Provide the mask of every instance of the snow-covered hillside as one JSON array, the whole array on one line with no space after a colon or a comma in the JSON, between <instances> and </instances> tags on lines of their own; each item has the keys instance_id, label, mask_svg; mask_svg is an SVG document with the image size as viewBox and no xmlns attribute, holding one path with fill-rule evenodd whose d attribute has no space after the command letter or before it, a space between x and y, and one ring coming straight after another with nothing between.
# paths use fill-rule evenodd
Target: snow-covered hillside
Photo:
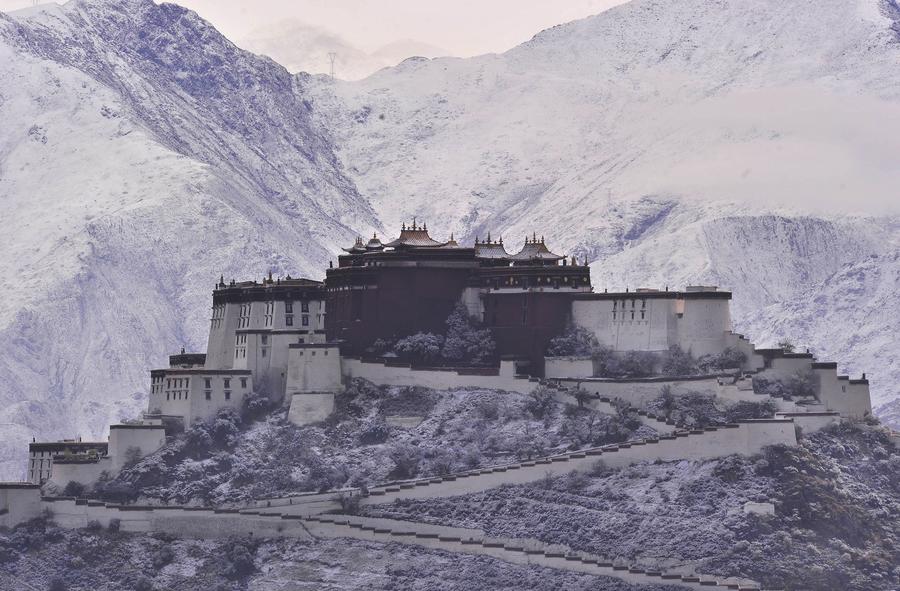
<instances>
[{"instance_id":1,"label":"snow-covered hillside","mask_svg":"<svg viewBox=\"0 0 900 591\"><path fill-rule=\"evenodd\" d=\"M712 282L734 289L736 326L764 343L785 335L839 360L853 373L869 372L878 402L900 397L897 340L898 201L900 135L899 10L893 0L759 0L638 0L591 18L550 29L505 54L466 59L412 59L357 83L291 74L270 60L241 51L189 10L148 0L77 0L0 16L0 205L4 232L0 240L0 339L0 477L21 476L25 440L61 436L103 437L106 423L143 407L149 368L164 363L168 351L203 346L210 289L219 276L258 277L268 271L319 276L328 260L357 233L394 231L402 219L426 218L435 234L461 237L503 231L511 248L525 232L545 234L555 249L590 258L598 288Z\"/></svg>"}]
</instances>

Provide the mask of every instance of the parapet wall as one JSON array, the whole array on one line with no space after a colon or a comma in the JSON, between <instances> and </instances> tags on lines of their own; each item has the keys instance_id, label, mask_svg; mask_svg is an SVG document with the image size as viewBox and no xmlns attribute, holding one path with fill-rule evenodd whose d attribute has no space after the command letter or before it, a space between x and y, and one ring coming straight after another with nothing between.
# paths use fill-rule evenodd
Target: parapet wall
<instances>
[{"instance_id":1,"label":"parapet wall","mask_svg":"<svg viewBox=\"0 0 900 591\"><path fill-rule=\"evenodd\" d=\"M391 386L419 386L439 390L467 387L512 391L527 394L534 390L538 383L526 377L518 377L514 375L514 362L503 360L499 370L491 368L415 368L402 364L387 364L375 361L367 361L351 357L342 357L341 367L344 379L362 378L377 384Z\"/></svg>"},{"instance_id":2,"label":"parapet wall","mask_svg":"<svg viewBox=\"0 0 900 591\"><path fill-rule=\"evenodd\" d=\"M64 487L70 482L76 482L85 486L89 486L97 482L103 472L112 472L113 460L111 457L107 456L91 461L85 461L58 459L53 463L53 471L50 481L60 487Z\"/></svg>"},{"instance_id":3,"label":"parapet wall","mask_svg":"<svg viewBox=\"0 0 900 591\"><path fill-rule=\"evenodd\" d=\"M580 379L564 378L553 380L564 386L578 388L590 393L612 398L618 398L634 406L642 406L660 396L663 387L668 386L674 395L682 395L693 392L711 396L719 395L720 388L718 376L698 376L684 378L662 377L626 379L600 378L586 378Z\"/></svg>"}]
</instances>

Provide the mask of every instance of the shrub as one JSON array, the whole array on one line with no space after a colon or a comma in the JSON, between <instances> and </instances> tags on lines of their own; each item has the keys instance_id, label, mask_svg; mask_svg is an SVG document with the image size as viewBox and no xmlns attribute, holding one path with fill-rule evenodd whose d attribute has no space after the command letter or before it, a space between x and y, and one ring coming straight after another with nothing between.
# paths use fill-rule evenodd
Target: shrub
<instances>
[{"instance_id":1,"label":"shrub","mask_svg":"<svg viewBox=\"0 0 900 591\"><path fill-rule=\"evenodd\" d=\"M69 481L64 488L62 492L62 496L71 497L82 497L85 495L86 489L85 485L79 482L75 481Z\"/></svg>"},{"instance_id":2,"label":"shrub","mask_svg":"<svg viewBox=\"0 0 900 591\"><path fill-rule=\"evenodd\" d=\"M157 570L162 568L169 564L174 560L175 556L174 552L169 545L165 545L160 548L152 555L151 560L153 565Z\"/></svg>"},{"instance_id":3,"label":"shrub","mask_svg":"<svg viewBox=\"0 0 900 591\"><path fill-rule=\"evenodd\" d=\"M447 319L447 336L443 346L442 355L445 359L452 361L464 361L478 364L494 357L496 346L492 334L489 329L479 329L464 304L458 303Z\"/></svg>"},{"instance_id":4,"label":"shrub","mask_svg":"<svg viewBox=\"0 0 900 591\"><path fill-rule=\"evenodd\" d=\"M815 397L818 390L818 377L810 371L806 372L800 372L784 380L770 380L763 377L753 377L753 388L754 392L788 400L798 397Z\"/></svg>"},{"instance_id":5,"label":"shrub","mask_svg":"<svg viewBox=\"0 0 900 591\"><path fill-rule=\"evenodd\" d=\"M388 425L382 422L376 422L369 425L363 429L358 438L360 444L365 445L370 445L384 443L388 438L390 433L390 429Z\"/></svg>"},{"instance_id":6,"label":"shrub","mask_svg":"<svg viewBox=\"0 0 900 591\"><path fill-rule=\"evenodd\" d=\"M662 370L662 375L673 376L683 376L696 374L698 369L697 362L689 353L684 351L681 347L676 344L670 346L667 357L663 363Z\"/></svg>"},{"instance_id":7,"label":"shrub","mask_svg":"<svg viewBox=\"0 0 900 591\"><path fill-rule=\"evenodd\" d=\"M140 576L135 582L133 587L134 591L153 591L154 587L150 579L145 576Z\"/></svg>"},{"instance_id":8,"label":"shrub","mask_svg":"<svg viewBox=\"0 0 900 591\"><path fill-rule=\"evenodd\" d=\"M442 336L431 333L424 333L420 332L399 340L393 350L401 357L410 361L423 363L432 362L440 357L443 340Z\"/></svg>"},{"instance_id":9,"label":"shrub","mask_svg":"<svg viewBox=\"0 0 900 591\"><path fill-rule=\"evenodd\" d=\"M777 343L777 347L786 353L793 353L797 347L790 340L785 338L781 340Z\"/></svg>"},{"instance_id":10,"label":"shrub","mask_svg":"<svg viewBox=\"0 0 900 591\"><path fill-rule=\"evenodd\" d=\"M586 402L593 399L594 395L580 388L576 388L573 395L579 408L583 408Z\"/></svg>"},{"instance_id":11,"label":"shrub","mask_svg":"<svg viewBox=\"0 0 900 591\"><path fill-rule=\"evenodd\" d=\"M554 397L552 391L545 387L541 386L530 393L527 398L524 405L525 409L536 419L543 419L554 405Z\"/></svg>"},{"instance_id":12,"label":"shrub","mask_svg":"<svg viewBox=\"0 0 900 591\"><path fill-rule=\"evenodd\" d=\"M376 356L380 356L390 352L394 349L395 344L391 341L379 338L373 342L371 346L366 349L366 352Z\"/></svg>"},{"instance_id":13,"label":"shrub","mask_svg":"<svg viewBox=\"0 0 900 591\"><path fill-rule=\"evenodd\" d=\"M359 514L360 506L360 495L342 494L337 499L341 508L341 513L348 515L355 515Z\"/></svg>"},{"instance_id":14,"label":"shrub","mask_svg":"<svg viewBox=\"0 0 900 591\"><path fill-rule=\"evenodd\" d=\"M91 532L98 532L102 530L102 524L97 520L89 520L86 525L86 529Z\"/></svg>"},{"instance_id":15,"label":"shrub","mask_svg":"<svg viewBox=\"0 0 900 591\"><path fill-rule=\"evenodd\" d=\"M585 328L573 325L569 325L562 334L552 339L549 344L547 351L547 356L592 356L599 345L595 335Z\"/></svg>"},{"instance_id":16,"label":"shrub","mask_svg":"<svg viewBox=\"0 0 900 591\"><path fill-rule=\"evenodd\" d=\"M251 574L255 571L255 567L251 551L244 543L234 542L228 549L226 553L226 559L227 565L224 573L226 577L233 580L245 577Z\"/></svg>"},{"instance_id":17,"label":"shrub","mask_svg":"<svg viewBox=\"0 0 900 591\"><path fill-rule=\"evenodd\" d=\"M422 458L422 453L418 447L408 444L399 444L392 447L388 452L389 457L394 466L388 477L399 479L408 479L413 478L418 475L420 465Z\"/></svg>"},{"instance_id":18,"label":"shrub","mask_svg":"<svg viewBox=\"0 0 900 591\"><path fill-rule=\"evenodd\" d=\"M120 531L121 527L121 520L117 518L111 518L108 527L108 531L115 533Z\"/></svg>"},{"instance_id":19,"label":"shrub","mask_svg":"<svg viewBox=\"0 0 900 591\"><path fill-rule=\"evenodd\" d=\"M742 420L751 419L770 418L778 411L777 406L771 401L757 402L741 401L726 408L725 413L725 418L727 422L734 422Z\"/></svg>"},{"instance_id":20,"label":"shrub","mask_svg":"<svg viewBox=\"0 0 900 591\"><path fill-rule=\"evenodd\" d=\"M477 401L475 405L475 409L476 415L485 420L492 421L498 420L500 415L500 408L497 400L489 398L484 398Z\"/></svg>"},{"instance_id":21,"label":"shrub","mask_svg":"<svg viewBox=\"0 0 900 591\"><path fill-rule=\"evenodd\" d=\"M63 579L59 577L53 577L50 581L48 587L48 591L67 591L68 587Z\"/></svg>"},{"instance_id":22,"label":"shrub","mask_svg":"<svg viewBox=\"0 0 900 591\"><path fill-rule=\"evenodd\" d=\"M720 353L716 355L704 355L699 361L700 368L704 371L719 371L723 370L743 367L747 360L746 353L732 347L728 347Z\"/></svg>"},{"instance_id":23,"label":"shrub","mask_svg":"<svg viewBox=\"0 0 900 591\"><path fill-rule=\"evenodd\" d=\"M622 377L645 377L653 374L658 361L657 355L651 352L641 351L629 351L619 359L616 368L616 373Z\"/></svg>"},{"instance_id":24,"label":"shrub","mask_svg":"<svg viewBox=\"0 0 900 591\"><path fill-rule=\"evenodd\" d=\"M601 377L613 377L617 369L617 359L614 351L609 347L603 345L599 345L592 350L592 357L594 368L594 375Z\"/></svg>"},{"instance_id":25,"label":"shrub","mask_svg":"<svg viewBox=\"0 0 900 591\"><path fill-rule=\"evenodd\" d=\"M258 392L252 392L243 398L241 409L240 417L242 421L249 422L257 420L268 414L272 409L273 405L269 397Z\"/></svg>"}]
</instances>

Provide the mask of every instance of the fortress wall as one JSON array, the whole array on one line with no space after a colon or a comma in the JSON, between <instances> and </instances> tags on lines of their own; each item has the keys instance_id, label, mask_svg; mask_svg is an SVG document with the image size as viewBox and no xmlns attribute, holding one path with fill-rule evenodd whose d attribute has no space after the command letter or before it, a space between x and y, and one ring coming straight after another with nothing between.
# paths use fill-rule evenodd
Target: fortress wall
<instances>
[{"instance_id":1,"label":"fortress wall","mask_svg":"<svg viewBox=\"0 0 900 591\"><path fill-rule=\"evenodd\" d=\"M820 413L814 412L779 412L774 415L778 418L789 418L793 420L796 425L800 426L804 434L815 432L830 425L840 423L841 419L839 415L832 412L824 412Z\"/></svg>"},{"instance_id":2,"label":"fortress wall","mask_svg":"<svg viewBox=\"0 0 900 591\"><path fill-rule=\"evenodd\" d=\"M108 472L112 472L112 458L108 456L93 462L70 462L58 460L54 462L52 474L50 481L59 486L64 487L71 481L77 482L86 486L91 486L98 480L104 471Z\"/></svg>"},{"instance_id":3,"label":"fortress wall","mask_svg":"<svg viewBox=\"0 0 900 591\"><path fill-rule=\"evenodd\" d=\"M599 378L581 380L577 379L558 379L559 383L565 386L580 388L588 392L611 398L618 398L636 406L643 405L659 396L664 386L669 386L675 395L683 395L689 392L698 392L702 394L713 396L717 395L720 389L717 377L701 377L680 380L653 378L629 380L623 380Z\"/></svg>"},{"instance_id":4,"label":"fortress wall","mask_svg":"<svg viewBox=\"0 0 900 591\"><path fill-rule=\"evenodd\" d=\"M573 300L572 305L572 320L575 325L586 329L594 335L600 344L618 351L638 350L643 351L667 351L670 343L671 326L674 321L674 299L641 298L639 292L622 299ZM635 318L631 319L632 310Z\"/></svg>"},{"instance_id":5,"label":"fortress wall","mask_svg":"<svg viewBox=\"0 0 900 591\"><path fill-rule=\"evenodd\" d=\"M718 298L691 298L676 301L683 305L683 312L681 317L676 317L674 324L676 328L676 341L669 343L679 345L684 352L689 352L695 357L706 355L714 355L722 352L728 345L727 334L731 331L730 300Z\"/></svg>"},{"instance_id":6,"label":"fortress wall","mask_svg":"<svg viewBox=\"0 0 900 591\"><path fill-rule=\"evenodd\" d=\"M165 445L165 428L160 425L111 425L109 439L109 455L112 460L112 470L117 473L126 462L126 452L131 448L138 448L140 456L145 456Z\"/></svg>"},{"instance_id":7,"label":"fortress wall","mask_svg":"<svg viewBox=\"0 0 900 591\"><path fill-rule=\"evenodd\" d=\"M338 346L333 344L294 344L290 345L286 389L287 395L306 392L339 392L342 388L342 362Z\"/></svg>"},{"instance_id":8,"label":"fortress wall","mask_svg":"<svg viewBox=\"0 0 900 591\"><path fill-rule=\"evenodd\" d=\"M39 486L28 483L0 483L0 527L6 527L10 528L40 516L41 511L40 490Z\"/></svg>"},{"instance_id":9,"label":"fortress wall","mask_svg":"<svg viewBox=\"0 0 900 591\"><path fill-rule=\"evenodd\" d=\"M211 322L208 340L205 367L211 369L229 369L233 367L235 342L235 332L238 326L240 309L240 303L224 303L224 314L221 320L221 325L217 328Z\"/></svg>"},{"instance_id":10,"label":"fortress wall","mask_svg":"<svg viewBox=\"0 0 900 591\"><path fill-rule=\"evenodd\" d=\"M755 347L749 340L738 334L728 331L725 336L724 343L726 348L730 347L744 353L746 360L744 364L743 369L747 371L756 371L765 367L765 359L761 354L757 353Z\"/></svg>"},{"instance_id":11,"label":"fortress wall","mask_svg":"<svg viewBox=\"0 0 900 591\"><path fill-rule=\"evenodd\" d=\"M772 358L769 367L759 372L758 376L771 380L777 380L781 381L789 379L794 376L810 371L814 360L811 356L807 357L778 357Z\"/></svg>"},{"instance_id":12,"label":"fortress wall","mask_svg":"<svg viewBox=\"0 0 900 591\"><path fill-rule=\"evenodd\" d=\"M470 387L474 388L491 389L519 392L525 394L530 393L538 384L525 378L517 378L511 375L508 369L496 375L465 375L452 370L422 369L413 369L406 367L386 366L380 363L369 363L356 359L344 357L342 361L342 372L345 378L363 378L377 384L392 386L419 386L439 390Z\"/></svg>"},{"instance_id":13,"label":"fortress wall","mask_svg":"<svg viewBox=\"0 0 900 591\"><path fill-rule=\"evenodd\" d=\"M549 379L571 377L577 378L582 377L592 377L594 374L593 360L589 357L584 358L580 357L544 357L544 376Z\"/></svg>"}]
</instances>

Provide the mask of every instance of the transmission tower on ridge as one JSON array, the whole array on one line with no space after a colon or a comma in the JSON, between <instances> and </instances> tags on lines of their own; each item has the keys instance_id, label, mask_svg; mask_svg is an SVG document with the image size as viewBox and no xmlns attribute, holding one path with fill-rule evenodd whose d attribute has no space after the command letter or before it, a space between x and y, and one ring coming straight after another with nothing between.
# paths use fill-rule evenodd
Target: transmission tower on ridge
<instances>
[{"instance_id":1,"label":"transmission tower on ridge","mask_svg":"<svg viewBox=\"0 0 900 591\"><path fill-rule=\"evenodd\" d=\"M330 63L330 76L333 80L335 76L335 61L337 57L337 52L328 52L328 56Z\"/></svg>"}]
</instances>

